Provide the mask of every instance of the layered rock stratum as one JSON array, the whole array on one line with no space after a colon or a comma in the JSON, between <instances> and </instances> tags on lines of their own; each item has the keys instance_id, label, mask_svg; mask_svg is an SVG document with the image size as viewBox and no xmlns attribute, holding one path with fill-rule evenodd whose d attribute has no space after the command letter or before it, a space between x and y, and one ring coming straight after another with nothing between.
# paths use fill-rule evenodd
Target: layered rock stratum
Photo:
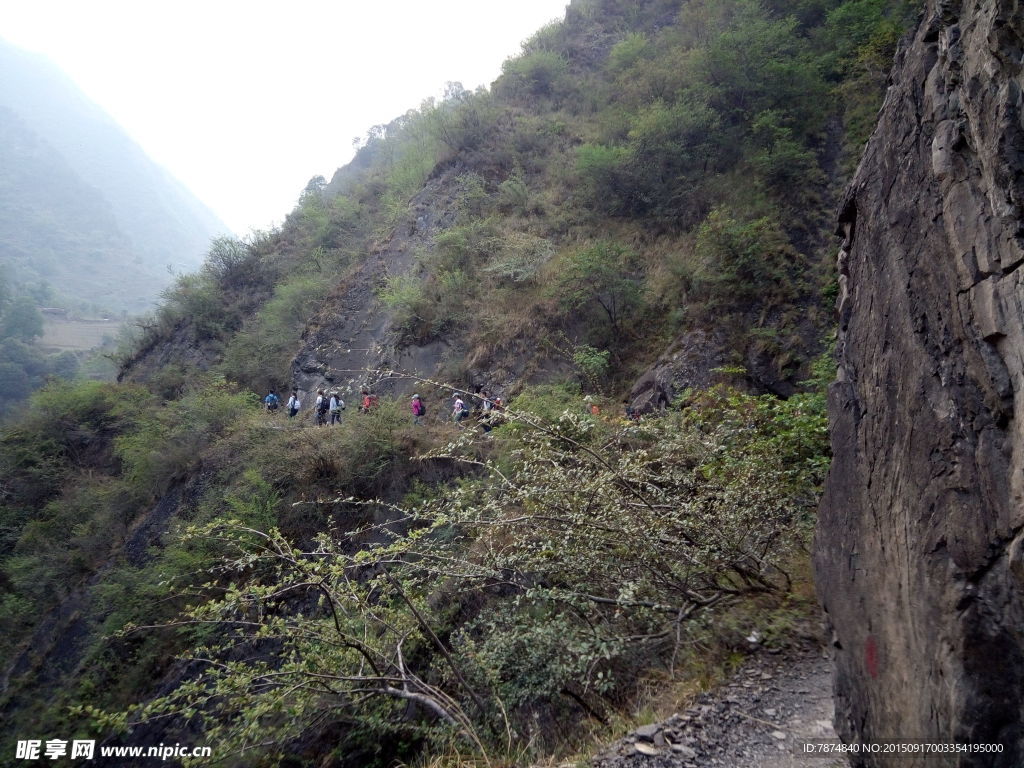
<instances>
[{"instance_id":1,"label":"layered rock stratum","mask_svg":"<svg viewBox=\"0 0 1024 768\"><path fill-rule=\"evenodd\" d=\"M968 753L943 756L939 764L967 766L1024 765L1022 690L1024 686L1024 423L1024 272L1024 139L1022 83L1024 8L1018 0L929 0L919 27L898 56L880 120L841 208L839 376L830 393L834 462L822 507L816 544L816 579L835 645L837 729L847 741L917 740L1002 745L1002 754ZM861 765L889 765L890 757L860 757ZM938 764L930 758L900 759L901 766Z\"/></svg>"}]
</instances>

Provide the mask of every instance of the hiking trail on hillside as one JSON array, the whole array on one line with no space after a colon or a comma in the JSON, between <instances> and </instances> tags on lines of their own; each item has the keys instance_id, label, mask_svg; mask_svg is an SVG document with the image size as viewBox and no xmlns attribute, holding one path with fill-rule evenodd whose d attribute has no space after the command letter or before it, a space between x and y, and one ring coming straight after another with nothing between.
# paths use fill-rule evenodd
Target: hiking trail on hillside
<instances>
[{"instance_id":1,"label":"hiking trail on hillside","mask_svg":"<svg viewBox=\"0 0 1024 768\"><path fill-rule=\"evenodd\" d=\"M760 652L752 657L724 684L713 690L699 695L690 707L661 722L639 728L595 757L592 763L594 768L707 768L713 766L733 768L848 768L850 762L841 757L804 756L797 753L804 741L834 740L831 663L818 646L774 655L768 652Z\"/></svg>"}]
</instances>

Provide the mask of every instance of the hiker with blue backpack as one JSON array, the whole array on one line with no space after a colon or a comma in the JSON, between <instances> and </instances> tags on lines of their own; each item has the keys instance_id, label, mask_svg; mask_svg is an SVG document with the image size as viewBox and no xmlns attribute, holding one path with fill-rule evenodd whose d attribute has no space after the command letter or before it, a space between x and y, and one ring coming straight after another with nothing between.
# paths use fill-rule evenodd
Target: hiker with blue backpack
<instances>
[{"instance_id":1,"label":"hiker with blue backpack","mask_svg":"<svg viewBox=\"0 0 1024 768\"><path fill-rule=\"evenodd\" d=\"M270 390L268 395L264 399L264 404L267 411L272 413L277 411L280 403L280 399L274 390Z\"/></svg>"}]
</instances>

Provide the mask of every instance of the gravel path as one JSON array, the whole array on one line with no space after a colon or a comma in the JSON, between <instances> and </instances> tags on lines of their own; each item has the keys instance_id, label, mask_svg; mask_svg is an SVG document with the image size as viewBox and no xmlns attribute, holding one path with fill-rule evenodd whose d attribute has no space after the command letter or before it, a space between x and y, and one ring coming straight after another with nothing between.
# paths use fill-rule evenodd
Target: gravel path
<instances>
[{"instance_id":1,"label":"gravel path","mask_svg":"<svg viewBox=\"0 0 1024 768\"><path fill-rule=\"evenodd\" d=\"M723 686L699 696L692 706L663 722L640 728L596 757L591 764L596 768L777 768L849 768L846 759L808 757L798 754L797 745L808 739L836 739L832 724L833 710L830 663L818 648L781 655L760 654L752 658Z\"/></svg>"}]
</instances>

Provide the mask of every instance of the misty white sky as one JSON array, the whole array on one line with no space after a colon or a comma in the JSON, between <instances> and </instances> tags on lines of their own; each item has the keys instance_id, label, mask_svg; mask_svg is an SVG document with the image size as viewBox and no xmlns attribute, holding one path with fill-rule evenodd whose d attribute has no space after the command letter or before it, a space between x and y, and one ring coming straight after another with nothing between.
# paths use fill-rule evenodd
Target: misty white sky
<instances>
[{"instance_id":1,"label":"misty white sky","mask_svg":"<svg viewBox=\"0 0 1024 768\"><path fill-rule=\"evenodd\" d=\"M17 46L46 54L133 136L152 158L167 168L239 234L284 220L309 178L320 173L327 178L352 157L352 139L441 92L446 81L460 81L467 88L490 84L500 72L501 62L519 51L520 43L547 22L562 17L568 0L381 0L366 2L318 0L28 0L0 3L0 35Z\"/></svg>"}]
</instances>

